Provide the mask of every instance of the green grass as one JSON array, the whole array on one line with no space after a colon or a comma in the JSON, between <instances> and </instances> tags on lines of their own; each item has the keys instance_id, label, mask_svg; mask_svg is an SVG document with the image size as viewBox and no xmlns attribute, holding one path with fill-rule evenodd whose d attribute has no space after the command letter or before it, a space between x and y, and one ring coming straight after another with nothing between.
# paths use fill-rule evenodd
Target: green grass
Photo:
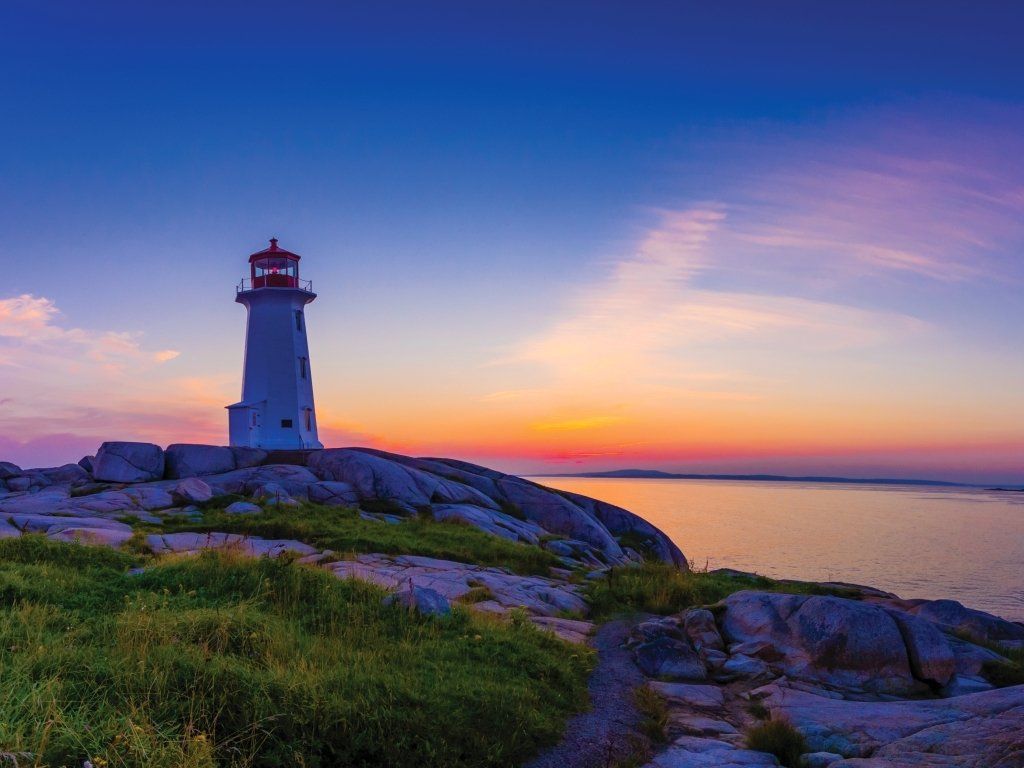
<instances>
[{"instance_id":1,"label":"green grass","mask_svg":"<svg viewBox=\"0 0 1024 768\"><path fill-rule=\"evenodd\" d=\"M634 689L633 696L636 707L641 716L640 730L648 738L657 745L667 741L668 709L664 698L647 685L641 685Z\"/></svg>"},{"instance_id":2,"label":"green grass","mask_svg":"<svg viewBox=\"0 0 1024 768\"><path fill-rule=\"evenodd\" d=\"M746 733L746 747L757 751L766 752L775 756L785 768L797 768L800 763L800 758L808 749L805 739L787 720L776 717L765 721L748 729Z\"/></svg>"},{"instance_id":3,"label":"green grass","mask_svg":"<svg viewBox=\"0 0 1024 768\"><path fill-rule=\"evenodd\" d=\"M394 554L414 554L483 565L507 567L518 573L547 574L549 568L561 564L554 555L536 546L507 541L464 524L433 521L423 517L408 518L395 525L361 518L355 509L304 503L298 507L275 508L271 506L259 515L228 515L216 506L205 509L201 523L169 518L162 526L144 529L161 531L220 531L276 539L296 539L323 549L330 549L340 554L375 552Z\"/></svg>"},{"instance_id":4,"label":"green grass","mask_svg":"<svg viewBox=\"0 0 1024 768\"><path fill-rule=\"evenodd\" d=\"M640 564L609 569L607 578L588 582L587 595L594 617L601 620L620 614L640 612L666 615L680 612L692 606L713 604L737 591L746 589L787 593L851 596L849 592L812 583L779 582L760 576L749 577L693 570L681 571L671 565L650 561Z\"/></svg>"},{"instance_id":5,"label":"green grass","mask_svg":"<svg viewBox=\"0 0 1024 768\"><path fill-rule=\"evenodd\" d=\"M985 646L1003 656L1006 660L998 660L986 661L982 666L982 674L989 682L998 687L1004 687L1024 684L1024 649L1005 649L996 644L986 644Z\"/></svg>"},{"instance_id":6,"label":"green grass","mask_svg":"<svg viewBox=\"0 0 1024 768\"><path fill-rule=\"evenodd\" d=\"M423 618L381 604L382 590L281 559L246 559L220 553L152 561L140 576L125 573L138 557L122 552L26 537L0 541L0 750L29 754L23 765L78 768L87 757L98 768L185 768L299 766L512 766L557 740L568 715L584 707L591 653L536 630L530 623L476 615L458 606L447 620Z\"/></svg>"}]
</instances>

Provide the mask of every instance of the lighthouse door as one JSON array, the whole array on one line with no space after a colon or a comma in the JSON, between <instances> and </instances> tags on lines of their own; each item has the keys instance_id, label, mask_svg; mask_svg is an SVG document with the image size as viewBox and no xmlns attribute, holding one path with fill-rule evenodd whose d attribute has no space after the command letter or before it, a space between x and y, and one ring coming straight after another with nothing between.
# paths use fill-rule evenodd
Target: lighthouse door
<instances>
[{"instance_id":1,"label":"lighthouse door","mask_svg":"<svg viewBox=\"0 0 1024 768\"><path fill-rule=\"evenodd\" d=\"M249 424L248 433L248 445L254 447L260 445L260 436L262 416L259 408L250 408L248 415Z\"/></svg>"}]
</instances>

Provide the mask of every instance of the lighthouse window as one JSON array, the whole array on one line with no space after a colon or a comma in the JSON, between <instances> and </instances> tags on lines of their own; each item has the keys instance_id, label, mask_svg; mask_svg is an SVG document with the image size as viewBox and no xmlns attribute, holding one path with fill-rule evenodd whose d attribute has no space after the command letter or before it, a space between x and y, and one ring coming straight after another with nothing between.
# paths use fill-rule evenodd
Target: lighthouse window
<instances>
[{"instance_id":1,"label":"lighthouse window","mask_svg":"<svg viewBox=\"0 0 1024 768\"><path fill-rule=\"evenodd\" d=\"M307 358L303 357L299 357L300 368L300 372L302 380L307 378Z\"/></svg>"},{"instance_id":2,"label":"lighthouse window","mask_svg":"<svg viewBox=\"0 0 1024 768\"><path fill-rule=\"evenodd\" d=\"M312 430L312 423L311 416L312 412L310 409L306 409L304 413L305 421L305 428L307 432Z\"/></svg>"},{"instance_id":3,"label":"lighthouse window","mask_svg":"<svg viewBox=\"0 0 1024 768\"><path fill-rule=\"evenodd\" d=\"M289 428L289 429L293 427L293 419L281 419L281 427L284 428Z\"/></svg>"},{"instance_id":4,"label":"lighthouse window","mask_svg":"<svg viewBox=\"0 0 1024 768\"><path fill-rule=\"evenodd\" d=\"M302 312L298 309L295 313L296 330L300 332L303 330L302 323Z\"/></svg>"}]
</instances>

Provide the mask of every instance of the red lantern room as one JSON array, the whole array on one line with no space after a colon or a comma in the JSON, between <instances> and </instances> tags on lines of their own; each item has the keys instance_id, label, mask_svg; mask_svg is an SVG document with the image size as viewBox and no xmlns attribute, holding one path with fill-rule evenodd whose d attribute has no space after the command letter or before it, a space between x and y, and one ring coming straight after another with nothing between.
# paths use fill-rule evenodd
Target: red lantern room
<instances>
[{"instance_id":1,"label":"red lantern room","mask_svg":"<svg viewBox=\"0 0 1024 768\"><path fill-rule=\"evenodd\" d=\"M300 256L278 247L276 238L271 238L269 247L250 256L252 289L272 287L291 288L300 288L299 277L299 264Z\"/></svg>"}]
</instances>

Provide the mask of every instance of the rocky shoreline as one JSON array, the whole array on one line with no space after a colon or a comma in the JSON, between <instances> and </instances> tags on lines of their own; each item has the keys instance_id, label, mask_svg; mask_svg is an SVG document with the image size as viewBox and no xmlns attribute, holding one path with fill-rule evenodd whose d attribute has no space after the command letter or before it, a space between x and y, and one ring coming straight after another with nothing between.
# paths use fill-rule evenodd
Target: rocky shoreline
<instances>
[{"instance_id":1,"label":"rocky shoreline","mask_svg":"<svg viewBox=\"0 0 1024 768\"><path fill-rule=\"evenodd\" d=\"M654 559L686 571L686 557L660 530L625 509L464 462L445 459L407 457L366 449L335 449L307 453L287 464L263 451L208 446L104 443L96 455L62 467L26 470L0 461L0 539L34 532L55 540L118 547L133 543L156 555L227 549L251 556L288 556L346 578L362 579L395 591L395 599L423 613L446 613L451 603L471 601L473 609L500 614L519 610L538 626L574 643L586 642L593 629L584 587L616 569ZM734 574L736 590L719 602L669 615L633 617L624 648L666 706L665 741L654 749L650 768L779 765L774 755L749 748L751 730L768 721L783 721L803 739L801 765L1005 768L1024 766L1024 685L1018 684L1024 626L947 600L906 600L872 588L846 584L782 585L765 592L744 574ZM419 555L378 552L336 553L295 539L272 539L211 530L138 533L133 524L199 521L204 503L228 495L240 497L224 509L226 514L259 515L267 508L299 507L304 502L358 509L363 519L387 526L415 516L469 526L501 539L542 548L559 563L543 576Z\"/></svg>"}]
</instances>

